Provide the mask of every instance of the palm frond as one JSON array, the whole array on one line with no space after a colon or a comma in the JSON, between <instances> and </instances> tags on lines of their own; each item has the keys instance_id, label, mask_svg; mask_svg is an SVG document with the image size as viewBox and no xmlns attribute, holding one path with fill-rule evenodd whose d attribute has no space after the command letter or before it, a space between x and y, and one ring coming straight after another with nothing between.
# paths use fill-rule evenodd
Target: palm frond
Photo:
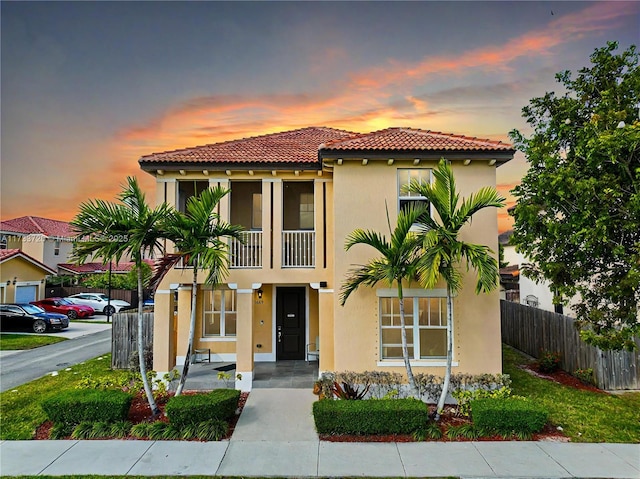
<instances>
[{"instance_id":1,"label":"palm frond","mask_svg":"<svg viewBox=\"0 0 640 479\"><path fill-rule=\"evenodd\" d=\"M476 293L492 291L498 284L498 265L497 261L491 254L492 250L484 245L464 243L461 249L461 256L466 259L477 273L478 279L476 286Z\"/></svg>"},{"instance_id":2,"label":"palm frond","mask_svg":"<svg viewBox=\"0 0 640 479\"><path fill-rule=\"evenodd\" d=\"M376 259L365 265L360 265L348 271L346 280L342 284L340 296L340 303L343 307L348 297L362 285L373 286L381 281L385 281L389 284L393 283L393 278L389 276L390 269L386 261L382 259Z\"/></svg>"},{"instance_id":3,"label":"palm frond","mask_svg":"<svg viewBox=\"0 0 640 479\"><path fill-rule=\"evenodd\" d=\"M358 244L367 245L372 247L377 250L380 254L385 255L387 254L390 247L386 240L385 236L373 231L369 230L356 229L348 235L345 241L345 250L349 250L352 247Z\"/></svg>"}]
</instances>

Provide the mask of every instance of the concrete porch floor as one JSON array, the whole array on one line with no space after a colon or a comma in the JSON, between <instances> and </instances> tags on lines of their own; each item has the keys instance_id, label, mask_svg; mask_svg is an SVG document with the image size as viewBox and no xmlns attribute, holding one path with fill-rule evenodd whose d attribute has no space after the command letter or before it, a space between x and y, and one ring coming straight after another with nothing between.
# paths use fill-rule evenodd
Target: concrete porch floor
<instances>
[{"instance_id":1,"label":"concrete porch floor","mask_svg":"<svg viewBox=\"0 0 640 479\"><path fill-rule=\"evenodd\" d=\"M314 383L318 377L318 362L307 362L303 360L287 360L289 361L265 362L258 362L254 364L254 373L253 388L279 388L312 389ZM219 388L234 388L236 369L231 369L222 372L229 374L230 378L226 380L218 378L219 369L235 365L234 363L224 362L215 363L199 362L191 365L185 386L185 390L209 390ZM177 366L178 371L182 371L182 366ZM178 386L176 381L173 387Z\"/></svg>"}]
</instances>

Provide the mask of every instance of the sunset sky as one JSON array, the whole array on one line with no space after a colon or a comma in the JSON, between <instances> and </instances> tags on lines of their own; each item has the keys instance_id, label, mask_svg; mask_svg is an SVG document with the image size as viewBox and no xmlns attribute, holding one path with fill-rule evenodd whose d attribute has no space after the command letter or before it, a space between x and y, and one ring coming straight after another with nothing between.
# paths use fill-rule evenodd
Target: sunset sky
<instances>
[{"instance_id":1,"label":"sunset sky","mask_svg":"<svg viewBox=\"0 0 640 479\"><path fill-rule=\"evenodd\" d=\"M113 199L127 175L136 175L150 194L155 180L140 170L137 161L143 154L308 126L326 126L362 132L397 126L421 128L509 141L506 133L515 128L528 131L520 112L529 99L560 88L554 79L555 72L587 66L590 53L610 40L618 40L623 50L640 39L640 2L73 2L1 2L1 12L1 220L29 214L69 221L74 215L80 202L89 198ZM497 169L500 188L505 195L526 172L526 161L519 155L514 161ZM509 226L502 212L501 231Z\"/></svg>"}]
</instances>

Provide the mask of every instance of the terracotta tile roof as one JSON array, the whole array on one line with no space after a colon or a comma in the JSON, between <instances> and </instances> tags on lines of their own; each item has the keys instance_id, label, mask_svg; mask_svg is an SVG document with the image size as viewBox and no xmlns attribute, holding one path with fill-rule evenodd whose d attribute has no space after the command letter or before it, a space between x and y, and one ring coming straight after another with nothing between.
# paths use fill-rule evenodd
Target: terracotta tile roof
<instances>
[{"instance_id":1,"label":"terracotta tile roof","mask_svg":"<svg viewBox=\"0 0 640 479\"><path fill-rule=\"evenodd\" d=\"M331 140L348 138L356 134L352 132L325 127L308 127L300 129L200 146L152 154L144 156L138 161L142 167L151 163L210 163L249 164L261 163L266 164L276 163L295 164L318 164L318 146L324 142Z\"/></svg>"},{"instance_id":2,"label":"terracotta tile roof","mask_svg":"<svg viewBox=\"0 0 640 479\"><path fill-rule=\"evenodd\" d=\"M4 221L0 221L0 231L7 232L11 232L25 234L42 234L49 237L67 237L69 238L77 236L69 223L57 220L32 216L24 216Z\"/></svg>"},{"instance_id":3,"label":"terracotta tile roof","mask_svg":"<svg viewBox=\"0 0 640 479\"><path fill-rule=\"evenodd\" d=\"M499 244L500 244L504 246L509 245L510 239L513 234L513 230L511 229L499 234L498 238Z\"/></svg>"},{"instance_id":4,"label":"terracotta tile roof","mask_svg":"<svg viewBox=\"0 0 640 479\"><path fill-rule=\"evenodd\" d=\"M94 273L98 271L105 272L109 270L109 265L98 262L90 262L80 265L69 263L58 263L58 268L63 269L76 274ZM118 263L112 263L112 273L126 273L132 270L135 264L132 262L120 262ZM154 260L143 260L153 268Z\"/></svg>"},{"instance_id":5,"label":"terracotta tile roof","mask_svg":"<svg viewBox=\"0 0 640 479\"><path fill-rule=\"evenodd\" d=\"M356 135L350 138L334 139L326 142L320 146L320 150L341 151L373 150L396 151L500 151L509 152L513 151L512 145L498 141L474 138L465 136L420 129L406 128L389 128L375 132Z\"/></svg>"},{"instance_id":6,"label":"terracotta tile roof","mask_svg":"<svg viewBox=\"0 0 640 479\"><path fill-rule=\"evenodd\" d=\"M18 249L2 249L0 252L0 264L15 257L21 257L51 274L57 273L52 269L44 264L40 262Z\"/></svg>"}]
</instances>

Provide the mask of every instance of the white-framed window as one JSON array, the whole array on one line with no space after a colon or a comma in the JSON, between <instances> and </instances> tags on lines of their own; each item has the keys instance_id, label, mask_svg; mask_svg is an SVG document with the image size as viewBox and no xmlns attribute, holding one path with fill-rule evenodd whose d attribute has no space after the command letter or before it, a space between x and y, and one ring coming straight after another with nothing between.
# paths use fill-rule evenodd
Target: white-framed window
<instances>
[{"instance_id":1,"label":"white-framed window","mask_svg":"<svg viewBox=\"0 0 640 479\"><path fill-rule=\"evenodd\" d=\"M300 229L307 230L314 230L314 197L313 193L300 193Z\"/></svg>"},{"instance_id":2,"label":"white-framed window","mask_svg":"<svg viewBox=\"0 0 640 479\"><path fill-rule=\"evenodd\" d=\"M252 226L251 224L253 230L262 230L262 193L253 193L252 196Z\"/></svg>"},{"instance_id":3,"label":"white-framed window","mask_svg":"<svg viewBox=\"0 0 640 479\"><path fill-rule=\"evenodd\" d=\"M405 326L410 359L441 359L447 357L447 304L445 296L432 296L428 297L407 297L403 299L405 311ZM390 359L402 359L402 347L399 302L398 297L379 297L380 325L380 356L381 360Z\"/></svg>"},{"instance_id":4,"label":"white-framed window","mask_svg":"<svg viewBox=\"0 0 640 479\"><path fill-rule=\"evenodd\" d=\"M1 235L0 238L0 249L7 249L8 247L8 239L6 235Z\"/></svg>"},{"instance_id":5,"label":"white-framed window","mask_svg":"<svg viewBox=\"0 0 640 479\"><path fill-rule=\"evenodd\" d=\"M54 243L54 256L58 256L60 253L60 247L61 243L60 240L55 240Z\"/></svg>"},{"instance_id":6,"label":"white-framed window","mask_svg":"<svg viewBox=\"0 0 640 479\"><path fill-rule=\"evenodd\" d=\"M203 337L235 337L237 324L237 304L236 291L228 289L209 289L203 291L204 295L203 312Z\"/></svg>"},{"instance_id":7,"label":"white-framed window","mask_svg":"<svg viewBox=\"0 0 640 479\"><path fill-rule=\"evenodd\" d=\"M421 169L397 169L398 195L399 200L398 205L398 211L405 210L411 204L420 204L429 206L428 200L424 197L415 193L406 191L406 189L412 182L417 181L420 183L430 184L432 180L432 169L423 168Z\"/></svg>"}]
</instances>

